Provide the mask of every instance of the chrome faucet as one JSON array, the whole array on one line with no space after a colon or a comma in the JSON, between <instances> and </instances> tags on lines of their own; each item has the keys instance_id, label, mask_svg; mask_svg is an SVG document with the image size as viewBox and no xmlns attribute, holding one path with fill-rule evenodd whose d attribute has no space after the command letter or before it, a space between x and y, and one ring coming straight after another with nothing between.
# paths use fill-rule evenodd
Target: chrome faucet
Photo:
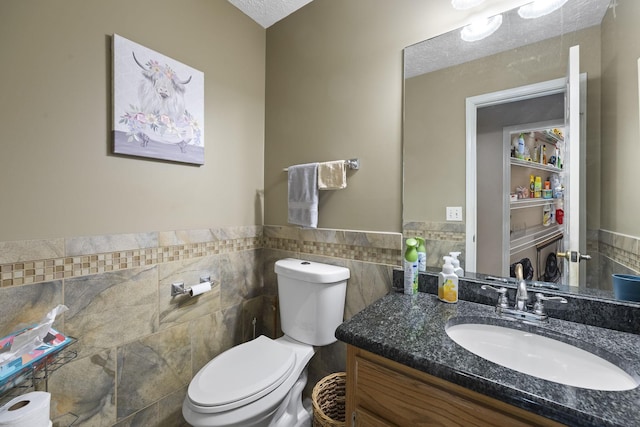
<instances>
[{"instance_id":1,"label":"chrome faucet","mask_svg":"<svg viewBox=\"0 0 640 427\"><path fill-rule=\"evenodd\" d=\"M557 301L563 304L567 303L566 299L558 296L552 297L547 297L540 293L536 293L536 302L531 312L527 306L529 298L526 283L523 277L523 270L522 266L519 262L515 268L517 283L515 302L513 308L509 307L508 300L506 294L508 290L504 287L498 288L488 285L482 285L480 289L487 290L493 290L499 294L498 302L496 306L496 312L501 316L509 317L527 321L532 321L537 323L547 321L548 317L544 310L543 301Z\"/></svg>"},{"instance_id":2,"label":"chrome faucet","mask_svg":"<svg viewBox=\"0 0 640 427\"><path fill-rule=\"evenodd\" d=\"M514 309L522 311L527 311L528 293L526 288L526 284L523 277L523 268L521 263L518 263L515 267L515 272L518 283L517 288L516 299Z\"/></svg>"}]
</instances>

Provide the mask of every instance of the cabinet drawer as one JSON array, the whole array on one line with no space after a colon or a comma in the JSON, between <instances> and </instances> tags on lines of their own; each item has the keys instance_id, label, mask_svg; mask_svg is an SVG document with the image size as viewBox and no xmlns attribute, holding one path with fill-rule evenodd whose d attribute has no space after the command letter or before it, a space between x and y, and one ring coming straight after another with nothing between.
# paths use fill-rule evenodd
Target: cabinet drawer
<instances>
[{"instance_id":1,"label":"cabinet drawer","mask_svg":"<svg viewBox=\"0 0 640 427\"><path fill-rule=\"evenodd\" d=\"M347 393L356 416L356 426L484 426L560 426L555 422L424 373L362 351L366 357L354 356L348 366L355 368L350 383L352 391L348 385Z\"/></svg>"}]
</instances>

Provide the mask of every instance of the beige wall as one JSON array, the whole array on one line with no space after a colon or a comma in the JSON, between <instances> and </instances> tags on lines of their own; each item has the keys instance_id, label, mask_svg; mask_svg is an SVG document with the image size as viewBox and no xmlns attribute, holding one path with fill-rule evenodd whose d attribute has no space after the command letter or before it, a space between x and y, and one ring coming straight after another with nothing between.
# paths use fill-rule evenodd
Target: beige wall
<instances>
[{"instance_id":1,"label":"beige wall","mask_svg":"<svg viewBox=\"0 0 640 427\"><path fill-rule=\"evenodd\" d=\"M581 49L581 72L587 72L589 100L594 102L588 106L589 128L588 143L599 146L599 78L600 74L599 27L594 27L568 35L541 42L511 51L408 79L405 83L405 180L404 221L445 221L445 206L465 206L465 98L565 76L569 48L577 43L585 47ZM597 174L597 158L591 167L592 173ZM596 203L591 210L597 213L600 205ZM438 186L430 177L442 177L437 180Z\"/></svg>"},{"instance_id":2,"label":"beige wall","mask_svg":"<svg viewBox=\"0 0 640 427\"><path fill-rule=\"evenodd\" d=\"M62 2L5 0L0 3L0 50L3 60L0 113L4 145L0 158L2 207L0 241L199 228L215 225L249 225L265 223L286 225L286 165L310 161L360 157L363 168L350 176L348 190L323 194L320 210L320 227L399 231L401 227L402 164L402 49L407 45L457 27L471 18L470 12L451 12L450 2L363 0L335 1L317 0L265 31L225 0L173 2L144 0L128 1L67 0ZM116 33L205 72L205 165L200 167L115 156L111 154L110 35ZM487 14L525 0L496 0L485 7ZM270 92L265 104L265 86Z\"/></svg>"},{"instance_id":3,"label":"beige wall","mask_svg":"<svg viewBox=\"0 0 640 427\"><path fill-rule=\"evenodd\" d=\"M636 187L640 149L638 92L638 59L640 55L640 29L637 23L637 18L640 14L640 3L633 0L623 0L618 2L615 12L609 11L603 23L603 33L602 48L603 52L602 65L603 72L602 85L603 90L602 111L602 229L633 236L640 236L640 222L637 215L640 210L640 197ZM614 29L609 34L605 31L609 28Z\"/></svg>"},{"instance_id":4,"label":"beige wall","mask_svg":"<svg viewBox=\"0 0 640 427\"><path fill-rule=\"evenodd\" d=\"M2 210L0 241L199 228L215 225L262 225L262 205L256 191L263 189L265 31L228 2L221 0L189 0L180 2L148 0L127 1L69 0L52 2L43 0L3 0L0 4L0 55L2 59L0 117L2 148L0 158ZM205 73L205 165L201 167L116 156L111 154L111 35L116 33Z\"/></svg>"},{"instance_id":5,"label":"beige wall","mask_svg":"<svg viewBox=\"0 0 640 427\"><path fill-rule=\"evenodd\" d=\"M282 169L292 164L357 157L361 159L361 169L349 175L347 189L320 195L319 227L370 230L400 231L402 218L402 50L406 46L458 27L469 16L469 12L453 12L449 1L385 0L317 0L267 30L267 80L265 151L265 224L287 224L287 178ZM490 7L506 9L505 4L518 2L496 1Z\"/></svg>"}]
</instances>

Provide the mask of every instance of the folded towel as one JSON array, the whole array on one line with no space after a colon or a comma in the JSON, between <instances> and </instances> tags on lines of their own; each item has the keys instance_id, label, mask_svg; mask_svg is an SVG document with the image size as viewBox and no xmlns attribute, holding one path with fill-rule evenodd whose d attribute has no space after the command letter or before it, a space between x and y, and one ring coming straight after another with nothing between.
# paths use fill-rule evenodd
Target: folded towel
<instances>
[{"instance_id":1,"label":"folded towel","mask_svg":"<svg viewBox=\"0 0 640 427\"><path fill-rule=\"evenodd\" d=\"M301 164L288 167L288 222L292 224L313 228L317 228L318 214L318 186L317 182L318 170L318 163Z\"/></svg>"},{"instance_id":2,"label":"folded towel","mask_svg":"<svg viewBox=\"0 0 640 427\"><path fill-rule=\"evenodd\" d=\"M347 188L346 167L346 162L342 159L337 161L333 161L320 163L318 167L318 188L321 190L335 190Z\"/></svg>"}]
</instances>

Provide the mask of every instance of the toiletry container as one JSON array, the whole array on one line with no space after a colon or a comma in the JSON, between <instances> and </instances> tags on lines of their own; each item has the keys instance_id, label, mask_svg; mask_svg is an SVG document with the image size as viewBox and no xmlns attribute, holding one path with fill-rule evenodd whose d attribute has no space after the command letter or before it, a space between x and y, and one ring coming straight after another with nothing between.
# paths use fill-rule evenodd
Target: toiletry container
<instances>
[{"instance_id":1,"label":"toiletry container","mask_svg":"<svg viewBox=\"0 0 640 427\"><path fill-rule=\"evenodd\" d=\"M451 262L452 260L450 256L443 257L445 262L441 271L438 276L438 297L441 301L449 303L457 303L458 299L458 277L454 272L454 268Z\"/></svg>"},{"instance_id":2,"label":"toiletry container","mask_svg":"<svg viewBox=\"0 0 640 427\"><path fill-rule=\"evenodd\" d=\"M421 272L425 272L426 270L426 249L425 242L424 238L416 237L416 239L418 243L417 249L418 257L418 271Z\"/></svg>"},{"instance_id":3,"label":"toiletry container","mask_svg":"<svg viewBox=\"0 0 640 427\"><path fill-rule=\"evenodd\" d=\"M404 258L404 279L403 288L405 294L413 295L417 293L418 283L418 254L417 250L418 242L415 238L408 238L405 243L406 248Z\"/></svg>"},{"instance_id":4,"label":"toiletry container","mask_svg":"<svg viewBox=\"0 0 640 427\"><path fill-rule=\"evenodd\" d=\"M556 222L559 224L563 224L564 219L563 200L561 199L557 199L556 202L555 210L555 214Z\"/></svg>"},{"instance_id":5,"label":"toiletry container","mask_svg":"<svg viewBox=\"0 0 640 427\"><path fill-rule=\"evenodd\" d=\"M551 204L545 204L543 208L543 226L548 226L552 223L551 208Z\"/></svg>"},{"instance_id":6,"label":"toiletry container","mask_svg":"<svg viewBox=\"0 0 640 427\"><path fill-rule=\"evenodd\" d=\"M530 180L529 184L530 192L529 196L530 198L534 198L535 196L535 179L534 175L530 175Z\"/></svg>"},{"instance_id":7,"label":"toiletry container","mask_svg":"<svg viewBox=\"0 0 640 427\"><path fill-rule=\"evenodd\" d=\"M525 155L525 143L524 139L523 134L520 134L518 138L517 147L516 157L519 159L524 159Z\"/></svg>"},{"instance_id":8,"label":"toiletry container","mask_svg":"<svg viewBox=\"0 0 640 427\"><path fill-rule=\"evenodd\" d=\"M289 258L276 261L275 268L277 279L281 326L284 336L274 340L262 335L255 339L234 347L218 355L203 367L190 382L182 410L185 420L194 427L231 426L235 427L282 426L300 427L311 425L312 419L311 411L302 404L302 393L307 381L307 365L315 351L314 347L327 345L336 342L335 330L343 321L347 279L351 276L348 268Z\"/></svg>"},{"instance_id":9,"label":"toiletry container","mask_svg":"<svg viewBox=\"0 0 640 427\"><path fill-rule=\"evenodd\" d=\"M461 253L462 252L450 252L451 260L454 269L453 273L454 272L458 278L464 276L464 271L461 266L458 257Z\"/></svg>"}]
</instances>

